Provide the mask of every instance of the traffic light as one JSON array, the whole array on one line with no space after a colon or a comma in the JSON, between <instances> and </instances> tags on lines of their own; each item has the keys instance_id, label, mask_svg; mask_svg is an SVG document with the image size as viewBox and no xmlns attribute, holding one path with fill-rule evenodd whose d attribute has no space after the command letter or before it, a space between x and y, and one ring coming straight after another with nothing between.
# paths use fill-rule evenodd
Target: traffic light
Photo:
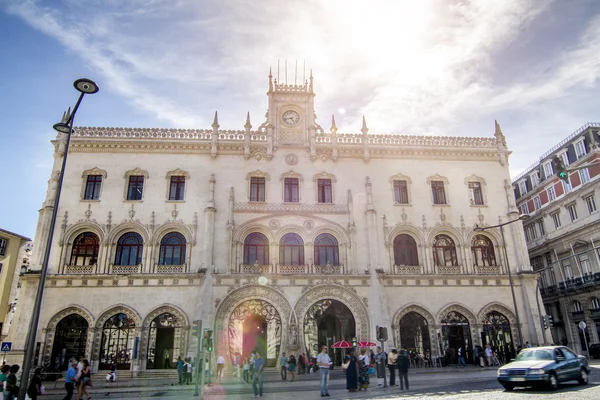
<instances>
[{"instance_id":1,"label":"traffic light","mask_svg":"<svg viewBox=\"0 0 600 400\"><path fill-rule=\"evenodd\" d=\"M549 328L553 327L553 317L550 315L548 315L547 318L547 324Z\"/></svg>"},{"instance_id":2,"label":"traffic light","mask_svg":"<svg viewBox=\"0 0 600 400\"><path fill-rule=\"evenodd\" d=\"M352 345L355 349L357 346L357 340L354 336L352 339Z\"/></svg>"},{"instance_id":3,"label":"traffic light","mask_svg":"<svg viewBox=\"0 0 600 400\"><path fill-rule=\"evenodd\" d=\"M563 162L558 156L554 156L552 160L552 166L558 177L560 179L568 183L569 183L569 175L566 167Z\"/></svg>"},{"instance_id":4,"label":"traffic light","mask_svg":"<svg viewBox=\"0 0 600 400\"><path fill-rule=\"evenodd\" d=\"M193 335L196 337L200 338L201 336L201 325L198 320L197 322L194 322L193 331Z\"/></svg>"},{"instance_id":5,"label":"traffic light","mask_svg":"<svg viewBox=\"0 0 600 400\"><path fill-rule=\"evenodd\" d=\"M376 329L376 336L378 341L387 341L388 338L387 329L388 328L384 327L377 326Z\"/></svg>"},{"instance_id":6,"label":"traffic light","mask_svg":"<svg viewBox=\"0 0 600 400\"><path fill-rule=\"evenodd\" d=\"M204 335L204 345L207 351L208 352L212 352L213 346L213 338L212 340L213 331L211 330L205 330Z\"/></svg>"},{"instance_id":7,"label":"traffic light","mask_svg":"<svg viewBox=\"0 0 600 400\"><path fill-rule=\"evenodd\" d=\"M548 329L548 316L546 315L545 314L542 318L543 324L543 328L544 330Z\"/></svg>"}]
</instances>

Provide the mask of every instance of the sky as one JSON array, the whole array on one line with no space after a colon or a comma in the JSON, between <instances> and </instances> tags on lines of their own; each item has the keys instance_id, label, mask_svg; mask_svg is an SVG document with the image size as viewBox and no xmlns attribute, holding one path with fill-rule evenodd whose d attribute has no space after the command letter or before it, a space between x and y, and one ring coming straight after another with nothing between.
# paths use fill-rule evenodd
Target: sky
<instances>
[{"instance_id":1,"label":"sky","mask_svg":"<svg viewBox=\"0 0 600 400\"><path fill-rule=\"evenodd\" d=\"M510 170L513 177L536 161L539 156L586 123L600 121L597 108L600 71L600 1L590 0L479 0L355 1L351 0L0 0L0 119L2 123L0 151L1 188L0 203L0 227L33 238L53 162L52 127L79 96L71 82L84 76L97 82L101 92L84 98L74 125L112 127L210 128L215 110L219 111L221 129L243 129L247 111L255 127L262 123L266 112L269 67L284 83L287 60L287 83L300 82L313 69L318 121L327 131L333 113L340 133L359 133L363 114L371 133L492 137L497 119L511 149Z\"/></svg>"}]
</instances>

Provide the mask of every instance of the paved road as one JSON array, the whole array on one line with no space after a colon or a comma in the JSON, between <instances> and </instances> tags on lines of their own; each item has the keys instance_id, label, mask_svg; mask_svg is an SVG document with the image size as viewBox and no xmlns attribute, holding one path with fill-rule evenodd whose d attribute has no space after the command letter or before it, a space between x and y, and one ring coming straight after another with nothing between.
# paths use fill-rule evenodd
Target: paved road
<instances>
[{"instance_id":1,"label":"paved road","mask_svg":"<svg viewBox=\"0 0 600 400\"><path fill-rule=\"evenodd\" d=\"M416 374L411 376L411 391L404 392L395 387L386 389L375 387L373 379L370 391L349 394L345 389L345 383L340 379L332 380L330 387L331 399L426 399L439 400L443 399L512 400L571 399L594 400L600 399L600 365L595 365L592 369L588 385L565 384L556 392L542 391L527 389L516 389L512 392L505 392L496 380L496 370L472 370L425 374ZM163 397L173 400L193 399L193 387L164 387L162 388L135 388L102 392L96 389L92 395L95 400L100 398L115 400L125 399L130 400L152 400ZM293 382L269 382L265 387L264 399L273 400L288 399L299 400L319 398L318 375L311 379ZM252 398L250 385L234 385L230 384L222 386L217 383L207 390L205 400L245 399ZM58 400L63 398L57 394L44 395L44 400Z\"/></svg>"}]
</instances>

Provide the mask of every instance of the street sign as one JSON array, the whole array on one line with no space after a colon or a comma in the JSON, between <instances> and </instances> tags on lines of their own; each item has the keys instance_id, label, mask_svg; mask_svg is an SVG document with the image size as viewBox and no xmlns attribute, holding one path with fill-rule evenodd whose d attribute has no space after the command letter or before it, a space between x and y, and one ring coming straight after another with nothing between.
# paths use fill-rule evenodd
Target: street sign
<instances>
[{"instance_id":1,"label":"street sign","mask_svg":"<svg viewBox=\"0 0 600 400\"><path fill-rule=\"evenodd\" d=\"M582 331L586 329L587 325L584 321L580 321L578 325L579 327Z\"/></svg>"},{"instance_id":2,"label":"street sign","mask_svg":"<svg viewBox=\"0 0 600 400\"><path fill-rule=\"evenodd\" d=\"M10 352L12 347L12 342L2 342L0 346L0 351L3 352Z\"/></svg>"}]
</instances>

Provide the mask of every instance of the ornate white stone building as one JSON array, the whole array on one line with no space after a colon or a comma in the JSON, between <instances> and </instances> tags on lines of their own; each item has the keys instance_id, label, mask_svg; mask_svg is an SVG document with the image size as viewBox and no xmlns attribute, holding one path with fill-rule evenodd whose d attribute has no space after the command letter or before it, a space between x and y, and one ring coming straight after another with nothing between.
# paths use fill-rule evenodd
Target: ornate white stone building
<instances>
[{"instance_id":1,"label":"ornate white stone building","mask_svg":"<svg viewBox=\"0 0 600 400\"><path fill-rule=\"evenodd\" d=\"M312 75L304 85L280 84L269 75L267 119L254 130L248 114L243 130L220 130L216 112L211 130L76 127L71 142L38 335L40 360L60 369L68 357L79 352L90 357L96 370L112 362L135 371L173 366L178 355L194 356L196 345L189 326L196 320L215 330L215 351L228 357L258 348L265 353L269 365L275 365L279 351L313 354L317 344L351 339L374 340L376 325L389 326L388 346L405 347L436 358L465 344L469 352L475 344L514 345L526 340L537 344L541 339L535 300L536 277L531 270L521 221L506 226L507 261L498 231L475 232L476 224L492 225L518 218L508 167L508 149L499 125L491 137L442 137L369 134L365 121L359 134L339 133L334 121L327 132L316 121ZM39 219L32 270L40 268L66 137L60 133L55 141L55 163ZM17 326L9 332L17 350L22 349L39 273L25 275ZM519 339L506 267L511 265L523 336Z\"/></svg>"}]
</instances>

